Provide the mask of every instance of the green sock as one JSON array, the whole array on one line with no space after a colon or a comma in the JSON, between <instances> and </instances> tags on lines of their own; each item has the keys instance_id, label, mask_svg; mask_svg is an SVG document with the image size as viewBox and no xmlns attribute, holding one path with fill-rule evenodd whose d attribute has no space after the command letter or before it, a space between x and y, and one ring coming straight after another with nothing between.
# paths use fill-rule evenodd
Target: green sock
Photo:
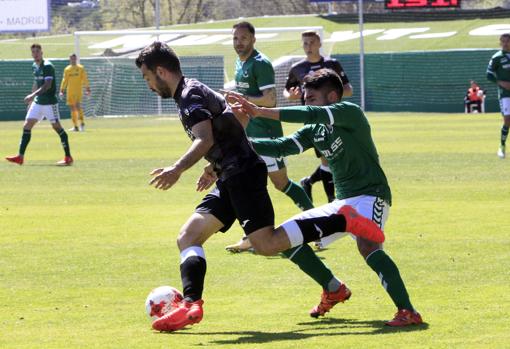
<instances>
[{"instance_id":1,"label":"green sock","mask_svg":"<svg viewBox=\"0 0 510 349\"><path fill-rule=\"evenodd\" d=\"M378 250L369 255L366 261L369 266L374 270L379 277L384 288L391 298L398 309L405 309L414 310L409 298L409 296L406 289L397 267L390 257L382 250Z\"/></svg>"},{"instance_id":2,"label":"green sock","mask_svg":"<svg viewBox=\"0 0 510 349\"><path fill-rule=\"evenodd\" d=\"M26 149L31 138L31 130L25 130L24 128L19 148L19 155L24 155Z\"/></svg>"},{"instance_id":3,"label":"green sock","mask_svg":"<svg viewBox=\"0 0 510 349\"><path fill-rule=\"evenodd\" d=\"M281 253L288 258L300 268L304 272L319 284L324 289L328 289L329 283L335 277L327 266L321 261L308 244L303 244L303 245L292 248Z\"/></svg>"},{"instance_id":4,"label":"green sock","mask_svg":"<svg viewBox=\"0 0 510 349\"><path fill-rule=\"evenodd\" d=\"M290 180L282 191L283 192L294 201L295 204L302 210L307 210L313 208L313 204L303 188L294 182Z\"/></svg>"}]
</instances>

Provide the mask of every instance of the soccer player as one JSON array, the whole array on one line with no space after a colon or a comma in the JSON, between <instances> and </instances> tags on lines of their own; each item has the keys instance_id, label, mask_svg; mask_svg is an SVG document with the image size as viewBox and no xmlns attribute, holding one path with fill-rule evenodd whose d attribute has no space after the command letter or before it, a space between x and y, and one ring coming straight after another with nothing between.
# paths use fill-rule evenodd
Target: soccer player
<instances>
[{"instance_id":1,"label":"soccer player","mask_svg":"<svg viewBox=\"0 0 510 349\"><path fill-rule=\"evenodd\" d=\"M342 210L345 204L354 207L359 213L375 223L382 229L388 216L391 203L391 192L385 174L380 165L377 151L371 135L369 123L360 107L352 103L341 101L343 91L340 77L331 69L323 69L306 76L304 80L304 96L307 106L279 108L261 108L240 97L234 96L238 103L233 105L233 112L240 118L249 116L253 118L263 117L288 122L307 124L290 136L271 140L253 139L252 143L259 154L274 156L286 156L300 153L314 146L328 159L335 183L336 200L323 206L300 213L282 224L285 231L301 230L296 221L320 219ZM390 257L384 252L382 243L370 241L358 236L356 240L359 251L367 263L379 277L383 286L398 309L393 319L385 324L392 326L404 326L423 323L421 317L411 303L403 281L397 267ZM333 306L327 302L328 294L324 292L320 303L310 315L318 317L323 315ZM323 239L324 245L348 233L340 233Z\"/></svg>"},{"instance_id":2,"label":"soccer player","mask_svg":"<svg viewBox=\"0 0 510 349\"><path fill-rule=\"evenodd\" d=\"M500 146L496 154L502 159L504 159L506 155L506 140L509 132L510 122L510 33L505 33L500 36L500 42L501 50L492 56L487 69L487 79L498 84L498 94L501 112L503 116L503 125L501 130Z\"/></svg>"},{"instance_id":3,"label":"soccer player","mask_svg":"<svg viewBox=\"0 0 510 349\"><path fill-rule=\"evenodd\" d=\"M238 57L236 61L235 75L236 91L245 96L252 102L259 106L272 107L276 106L276 95L275 74L270 60L254 47L256 40L255 29L250 22L241 22L233 25L233 45ZM312 208L313 204L301 186L289 179L284 158L280 157L275 158L262 156L268 168L268 175L275 188L290 197L301 210L306 210ZM251 138L273 138L283 136L283 130L280 122L272 120L256 119L249 124L246 130L247 135ZM246 250L251 248L245 237L236 244L227 246L227 250L235 252Z\"/></svg>"},{"instance_id":4,"label":"soccer player","mask_svg":"<svg viewBox=\"0 0 510 349\"><path fill-rule=\"evenodd\" d=\"M62 127L59 120L60 118L56 93L55 70L53 64L49 61L43 59L43 52L40 44L32 44L31 51L34 62L32 66L33 75L35 79L32 88L32 92L24 98L25 103L29 106L24 125L18 155L6 157L6 160L21 165L24 163L24 155L31 138L31 131L35 124L44 118L48 119L59 136L65 153L64 159L56 163L61 166L69 166L74 162L71 156L68 135Z\"/></svg>"},{"instance_id":5,"label":"soccer player","mask_svg":"<svg viewBox=\"0 0 510 349\"><path fill-rule=\"evenodd\" d=\"M302 92L302 86L304 78L309 73L325 68L329 68L335 71L341 77L344 88L344 97L348 97L352 96L353 92L352 86L340 63L336 59L324 57L320 54L321 42L319 34L314 31L306 31L301 34L303 49L307 57L294 64L289 72L286 83L285 89L283 93L286 98L290 100L300 100L304 105L304 96ZM334 201L335 197L333 178L326 159L315 149L316 156L321 159L321 163L311 175L301 179L300 183L312 201L312 187L315 182L322 181L323 187L329 202Z\"/></svg>"},{"instance_id":6,"label":"soccer player","mask_svg":"<svg viewBox=\"0 0 510 349\"><path fill-rule=\"evenodd\" d=\"M203 304L202 295L206 270L206 259L203 245L215 232L226 232L237 218L257 253L264 255L273 255L335 233L347 231L374 241L384 242L384 234L376 224L360 215L351 206L345 206L339 211L324 217L289 221L290 229L274 228L274 211L267 189L267 167L251 146L243 127L232 113L223 96L198 81L183 76L177 55L165 43L155 42L141 51L136 62L149 88L164 98L174 98L177 105L181 122L192 143L188 150L172 165L151 171L153 178L149 183L158 189L167 190L175 184L183 173L203 157L209 162L197 182L197 190L201 191L209 188L216 182L215 188L207 194L181 229L177 242L181 258L180 270L183 286L183 301L171 312L153 322L152 328L162 331L174 331L201 321L203 316Z\"/></svg>"},{"instance_id":7,"label":"soccer player","mask_svg":"<svg viewBox=\"0 0 510 349\"><path fill-rule=\"evenodd\" d=\"M64 93L67 93L66 102L71 110L71 116L74 127L68 130L76 132L85 130L84 113L81 104L83 93L83 88L85 88L87 96L89 96L91 92L89 82L85 68L81 64L77 64L77 57L74 53L69 56L70 63L64 70L63 78L60 87L60 97L63 97Z\"/></svg>"}]
</instances>

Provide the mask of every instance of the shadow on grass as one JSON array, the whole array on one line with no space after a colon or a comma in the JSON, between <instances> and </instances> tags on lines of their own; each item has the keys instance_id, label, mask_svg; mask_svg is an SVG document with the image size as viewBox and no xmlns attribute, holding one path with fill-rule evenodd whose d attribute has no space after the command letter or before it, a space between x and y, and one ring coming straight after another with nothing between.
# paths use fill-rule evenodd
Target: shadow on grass
<instances>
[{"instance_id":1,"label":"shadow on grass","mask_svg":"<svg viewBox=\"0 0 510 349\"><path fill-rule=\"evenodd\" d=\"M313 321L298 323L297 325L304 328L285 332L242 331L206 332L189 331L181 332L176 332L172 334L200 336L204 339L209 335L233 336L238 338L212 340L207 343L211 345L246 344L252 343L255 344L260 344L281 341L295 341L309 338L326 336L330 337L339 336L366 335L376 335L387 334L398 332L404 332L423 331L428 329L429 325L425 323L415 326L410 326L402 328L398 328L385 326L385 322L379 320L363 321L352 319L344 319L326 318L319 321ZM199 345L208 345L204 343Z\"/></svg>"}]
</instances>

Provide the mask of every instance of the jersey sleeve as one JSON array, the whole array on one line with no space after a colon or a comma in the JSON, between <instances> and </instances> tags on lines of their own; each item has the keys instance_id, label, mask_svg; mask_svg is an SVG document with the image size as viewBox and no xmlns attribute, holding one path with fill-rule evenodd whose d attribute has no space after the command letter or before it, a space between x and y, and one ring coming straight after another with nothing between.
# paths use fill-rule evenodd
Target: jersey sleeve
<instances>
[{"instance_id":1,"label":"jersey sleeve","mask_svg":"<svg viewBox=\"0 0 510 349\"><path fill-rule=\"evenodd\" d=\"M486 73L487 75L487 79L492 82L496 83L497 82L497 78L496 71L498 67L497 66L497 61L493 56L489 62Z\"/></svg>"},{"instance_id":2,"label":"jersey sleeve","mask_svg":"<svg viewBox=\"0 0 510 349\"><path fill-rule=\"evenodd\" d=\"M269 61L265 60L255 62L257 63L254 66L254 75L256 79L259 90L262 91L266 89L273 88L275 87L275 75L274 70L272 65Z\"/></svg>"},{"instance_id":3,"label":"jersey sleeve","mask_svg":"<svg viewBox=\"0 0 510 349\"><path fill-rule=\"evenodd\" d=\"M309 126L305 126L294 133L288 136L272 139L251 139L252 144L257 153L264 156L277 157L283 157L291 155L299 154L312 147L313 147L313 143L311 135L311 129Z\"/></svg>"},{"instance_id":4,"label":"jersey sleeve","mask_svg":"<svg viewBox=\"0 0 510 349\"><path fill-rule=\"evenodd\" d=\"M60 89L60 91L63 91L67 88L69 76L69 71L68 69L64 69L63 78L61 82Z\"/></svg>"},{"instance_id":5,"label":"jersey sleeve","mask_svg":"<svg viewBox=\"0 0 510 349\"><path fill-rule=\"evenodd\" d=\"M350 83L350 82L343 68L339 62L335 60L333 65L333 69L340 77L343 85Z\"/></svg>"},{"instance_id":6,"label":"jersey sleeve","mask_svg":"<svg viewBox=\"0 0 510 349\"><path fill-rule=\"evenodd\" d=\"M295 68L291 68L288 75L285 86L285 89L288 90L293 87L300 86L300 82L297 76Z\"/></svg>"},{"instance_id":7,"label":"jersey sleeve","mask_svg":"<svg viewBox=\"0 0 510 349\"><path fill-rule=\"evenodd\" d=\"M333 125L349 129L350 129L356 126L364 115L360 108L357 105L348 103L339 103L326 106L296 106L280 108L280 120L284 122L312 124L324 124Z\"/></svg>"},{"instance_id":8,"label":"jersey sleeve","mask_svg":"<svg viewBox=\"0 0 510 349\"><path fill-rule=\"evenodd\" d=\"M187 127L191 128L195 125L205 120L211 119L212 115L210 111L208 110L205 96L201 90L196 88L187 93L186 97L181 103L181 108L184 110L183 121Z\"/></svg>"},{"instance_id":9,"label":"jersey sleeve","mask_svg":"<svg viewBox=\"0 0 510 349\"><path fill-rule=\"evenodd\" d=\"M55 70L53 66L48 64L43 66L43 76L44 80L53 80L55 76Z\"/></svg>"}]
</instances>

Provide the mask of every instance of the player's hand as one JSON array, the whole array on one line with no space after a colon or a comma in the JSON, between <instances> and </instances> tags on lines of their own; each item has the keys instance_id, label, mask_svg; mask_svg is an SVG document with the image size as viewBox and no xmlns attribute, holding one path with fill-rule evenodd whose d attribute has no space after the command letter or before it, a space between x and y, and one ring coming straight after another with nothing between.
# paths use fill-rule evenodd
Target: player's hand
<instances>
[{"instance_id":1,"label":"player's hand","mask_svg":"<svg viewBox=\"0 0 510 349\"><path fill-rule=\"evenodd\" d=\"M288 98L290 100L297 100L302 98L302 94L301 89L299 86L294 86L296 87L292 87L287 90L289 95Z\"/></svg>"},{"instance_id":2,"label":"player's hand","mask_svg":"<svg viewBox=\"0 0 510 349\"><path fill-rule=\"evenodd\" d=\"M158 168L153 170L150 174L155 177L149 182L149 185L154 185L155 189L167 190L173 186L177 182L180 177L181 173L174 166L170 166L165 168Z\"/></svg>"},{"instance_id":3,"label":"player's hand","mask_svg":"<svg viewBox=\"0 0 510 349\"><path fill-rule=\"evenodd\" d=\"M30 105L32 102L34 98L34 95L32 94L27 95L24 99L24 102L28 105Z\"/></svg>"},{"instance_id":4,"label":"player's hand","mask_svg":"<svg viewBox=\"0 0 510 349\"><path fill-rule=\"evenodd\" d=\"M221 90L225 92L225 98L228 104L234 104L236 101L235 97L244 97L244 95L240 93L233 91L227 91Z\"/></svg>"},{"instance_id":5,"label":"player's hand","mask_svg":"<svg viewBox=\"0 0 510 349\"><path fill-rule=\"evenodd\" d=\"M230 93L226 96L230 95L228 99L227 100L233 109L235 108L242 111L252 117L256 117L258 114L258 109L259 109L255 104L248 101L244 96L236 94L230 94Z\"/></svg>"},{"instance_id":6,"label":"player's hand","mask_svg":"<svg viewBox=\"0 0 510 349\"><path fill-rule=\"evenodd\" d=\"M200 177L197 182L197 186L196 190L199 192L209 189L216 181L218 179L215 172L214 172L212 164L210 164L204 168L204 172L203 173Z\"/></svg>"},{"instance_id":7,"label":"player's hand","mask_svg":"<svg viewBox=\"0 0 510 349\"><path fill-rule=\"evenodd\" d=\"M231 109L236 118L245 130L249 123L250 119L250 117L243 108L241 104L237 103L231 105Z\"/></svg>"}]
</instances>

